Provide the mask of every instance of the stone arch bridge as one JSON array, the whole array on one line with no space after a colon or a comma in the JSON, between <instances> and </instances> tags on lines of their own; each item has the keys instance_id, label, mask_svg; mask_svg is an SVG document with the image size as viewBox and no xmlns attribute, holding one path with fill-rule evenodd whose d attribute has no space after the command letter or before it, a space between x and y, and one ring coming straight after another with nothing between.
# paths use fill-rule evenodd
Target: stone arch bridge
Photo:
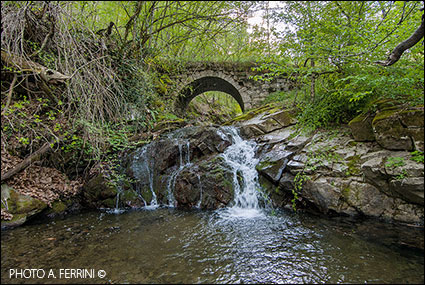
<instances>
[{"instance_id":1,"label":"stone arch bridge","mask_svg":"<svg viewBox=\"0 0 425 285\"><path fill-rule=\"evenodd\" d=\"M228 94L234 98L239 104L243 111L256 107L271 93L277 91L288 91L294 89L296 85L294 80L289 79L286 75L280 78L276 78L268 82L260 81L256 81L250 77L264 74L268 71L255 71L251 70L259 64L253 63L206 62L193 62L185 64L184 68L179 68L179 71L168 74L172 82L177 82L177 89L174 85L172 96L176 98L176 110L181 111L185 109L193 98L207 91L220 91Z\"/></svg>"}]
</instances>

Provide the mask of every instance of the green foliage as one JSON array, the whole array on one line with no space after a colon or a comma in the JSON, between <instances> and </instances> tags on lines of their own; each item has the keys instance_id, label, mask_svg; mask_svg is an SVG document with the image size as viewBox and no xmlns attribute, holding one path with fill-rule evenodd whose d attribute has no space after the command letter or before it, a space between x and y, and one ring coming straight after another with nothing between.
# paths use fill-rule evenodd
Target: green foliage
<instances>
[{"instance_id":1,"label":"green foliage","mask_svg":"<svg viewBox=\"0 0 425 285\"><path fill-rule=\"evenodd\" d=\"M271 15L274 24L285 23L289 28L284 29L279 35L283 40L278 42L279 55L271 53L257 70L267 72L266 74L254 76L255 80L269 81L276 76L286 75L296 80L305 95L298 98L301 111L298 119L301 127L314 129L336 123L346 122L362 111L369 101L379 98L389 98L412 105L424 104L423 48L418 44L405 53L396 65L385 67L372 63L376 60L384 59L388 50L392 50L400 41L413 33L420 23L422 14L419 9L421 5L420 1L389 3L364 2L320 1L288 1L284 7ZM280 96L273 96L267 102L283 100Z\"/></svg>"},{"instance_id":2,"label":"green foliage","mask_svg":"<svg viewBox=\"0 0 425 285\"><path fill-rule=\"evenodd\" d=\"M387 161L385 165L385 166L389 168L397 167L401 167L406 165L406 163L402 157L389 157L388 159L387 157Z\"/></svg>"},{"instance_id":3,"label":"green foliage","mask_svg":"<svg viewBox=\"0 0 425 285\"><path fill-rule=\"evenodd\" d=\"M417 151L411 152L411 160L412 160L419 163L424 163L424 152L416 150Z\"/></svg>"},{"instance_id":4,"label":"green foliage","mask_svg":"<svg viewBox=\"0 0 425 285\"><path fill-rule=\"evenodd\" d=\"M319 167L324 166L328 163L336 163L342 160L340 155L336 153L328 146L316 150L307 152L307 159L302 170L298 172L295 176L294 181L294 189L292 189L293 198L291 201L293 210L296 211L296 202L299 198L298 194L300 194L306 181L310 180L308 173L316 171ZM328 136L329 139L337 135L336 131L333 135L331 132Z\"/></svg>"},{"instance_id":5,"label":"green foliage","mask_svg":"<svg viewBox=\"0 0 425 285\"><path fill-rule=\"evenodd\" d=\"M402 167L406 165L404 158L400 157L388 157L386 162L385 167L391 168L395 168L399 167L400 168L400 172L396 175L395 179L398 180L402 180L408 176L407 170L402 168Z\"/></svg>"},{"instance_id":6,"label":"green foliage","mask_svg":"<svg viewBox=\"0 0 425 285\"><path fill-rule=\"evenodd\" d=\"M298 193L301 193L303 186L306 181L310 179L303 171L297 173L294 179L294 189L292 189L293 199L291 200L292 204L292 208L295 212L296 210L296 201L298 201L299 200Z\"/></svg>"}]
</instances>

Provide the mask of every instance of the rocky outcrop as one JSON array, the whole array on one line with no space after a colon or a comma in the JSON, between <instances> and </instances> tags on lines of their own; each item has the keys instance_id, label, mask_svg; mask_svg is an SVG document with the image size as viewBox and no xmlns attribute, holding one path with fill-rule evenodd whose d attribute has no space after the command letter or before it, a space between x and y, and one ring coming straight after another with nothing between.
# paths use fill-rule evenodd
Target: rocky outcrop
<instances>
[{"instance_id":1,"label":"rocky outcrop","mask_svg":"<svg viewBox=\"0 0 425 285\"><path fill-rule=\"evenodd\" d=\"M209 209L223 207L233 198L233 191L228 182L229 170L218 164L217 155L223 152L232 142L231 136L218 127L208 126L210 127L189 127L177 130L164 137L131 152L124 158L117 172L124 174L119 181L114 181L102 174L98 174L89 180L83 187L83 199L86 206L94 208L108 208L123 207L130 208L156 204L162 204L169 205L173 203L180 207L192 207L197 205L202 208ZM202 199L202 203L199 203L201 190L198 178L205 184L205 190Z\"/></svg>"},{"instance_id":2,"label":"rocky outcrop","mask_svg":"<svg viewBox=\"0 0 425 285\"><path fill-rule=\"evenodd\" d=\"M368 111L354 118L349 124L353 136L356 141L376 141L382 148L392 150L402 150L411 151L415 150L424 151L424 110L423 106L413 107L398 106L393 104L388 104L388 101L377 102L378 109L376 112Z\"/></svg>"},{"instance_id":3,"label":"rocky outcrop","mask_svg":"<svg viewBox=\"0 0 425 285\"><path fill-rule=\"evenodd\" d=\"M422 137L414 132L423 132L423 122L418 119L423 109L399 110L392 106L383 105L375 114L370 113L351 122L349 127L339 127L332 131L320 131L313 135L298 132L294 126L296 122L291 110L281 110L270 106L250 113L232 122L239 126L241 135L257 142L257 148L259 183L268 193L274 206L319 211L326 214L374 217L390 221L424 224L424 165L418 157L420 152L413 153L412 150L420 150ZM163 138L130 153L123 162L121 166L128 179L117 191L110 189L105 185L86 194L87 199L90 195L103 202L97 206L116 203L123 206L151 205L155 199L158 204L174 205L183 208L217 209L230 204L234 197L235 183L242 183L241 177L236 178L234 171L224 162L221 153L234 142L231 134L224 129L211 126L180 129Z\"/></svg>"},{"instance_id":4,"label":"rocky outcrop","mask_svg":"<svg viewBox=\"0 0 425 285\"><path fill-rule=\"evenodd\" d=\"M297 135L292 126L264 129L255 123L264 124L265 115L260 115L240 124L243 128L247 128L245 135L256 140L261 144L260 161L257 168L263 180L267 179L268 183L261 183L267 190L275 205L290 204L296 190L298 199L295 203L298 208L319 210L323 213L375 217L391 221L424 224L424 164L415 160L411 150L421 149L423 138L418 135L414 138L412 130L421 131L423 137L423 109L418 108L408 111L396 110L394 106L384 106L394 110L387 113L388 109L378 109L378 115L365 115L350 122L350 129L340 128L334 131L323 131L314 135ZM262 130L255 133L251 130ZM397 134L396 129L401 130Z\"/></svg>"}]
</instances>

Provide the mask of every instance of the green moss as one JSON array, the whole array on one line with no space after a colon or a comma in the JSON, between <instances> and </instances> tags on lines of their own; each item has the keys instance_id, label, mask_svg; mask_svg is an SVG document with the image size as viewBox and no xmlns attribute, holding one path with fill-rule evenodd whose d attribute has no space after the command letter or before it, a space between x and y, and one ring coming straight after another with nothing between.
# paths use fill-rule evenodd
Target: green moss
<instances>
[{"instance_id":1,"label":"green moss","mask_svg":"<svg viewBox=\"0 0 425 285\"><path fill-rule=\"evenodd\" d=\"M281 107L275 107L271 109L270 109L265 112L267 114L272 114L282 110Z\"/></svg>"},{"instance_id":2,"label":"green moss","mask_svg":"<svg viewBox=\"0 0 425 285\"><path fill-rule=\"evenodd\" d=\"M373 101L366 106L368 108L366 109L375 110L382 110L395 107L396 106L401 104L393 99L385 98L387 99L378 99Z\"/></svg>"},{"instance_id":3,"label":"green moss","mask_svg":"<svg viewBox=\"0 0 425 285\"><path fill-rule=\"evenodd\" d=\"M168 120L162 121L156 125L153 129L153 131L157 131L166 129L170 129L182 126L185 122L185 119L179 118L178 119L172 120Z\"/></svg>"},{"instance_id":4,"label":"green moss","mask_svg":"<svg viewBox=\"0 0 425 285\"><path fill-rule=\"evenodd\" d=\"M356 156L351 157L348 162L347 164L348 168L349 175L359 175L361 174L360 163L360 156L358 155L354 155Z\"/></svg>"},{"instance_id":5,"label":"green moss","mask_svg":"<svg viewBox=\"0 0 425 285\"><path fill-rule=\"evenodd\" d=\"M144 200L149 204L151 201L153 196L151 191L150 188L145 188L141 190L140 193Z\"/></svg>"},{"instance_id":6,"label":"green moss","mask_svg":"<svg viewBox=\"0 0 425 285\"><path fill-rule=\"evenodd\" d=\"M26 214L34 212L38 212L42 210L47 207L47 204L37 199L33 198L29 196L21 195L12 189L10 192L10 197L8 200L9 212L13 214Z\"/></svg>"},{"instance_id":7,"label":"green moss","mask_svg":"<svg viewBox=\"0 0 425 285\"><path fill-rule=\"evenodd\" d=\"M133 201L137 199L138 197L137 193L135 191L131 190L129 190L122 192L120 195L120 200L127 201Z\"/></svg>"},{"instance_id":8,"label":"green moss","mask_svg":"<svg viewBox=\"0 0 425 285\"><path fill-rule=\"evenodd\" d=\"M367 112L366 112L364 113L363 113L352 119L348 124L349 125L356 123L363 122L371 115Z\"/></svg>"},{"instance_id":9,"label":"green moss","mask_svg":"<svg viewBox=\"0 0 425 285\"><path fill-rule=\"evenodd\" d=\"M116 198L110 198L103 200L102 203L105 207L110 208L115 208L116 204Z\"/></svg>"},{"instance_id":10,"label":"green moss","mask_svg":"<svg viewBox=\"0 0 425 285\"><path fill-rule=\"evenodd\" d=\"M233 182L232 182L227 179L223 177L223 179L221 180L224 186L226 186L226 188L233 189Z\"/></svg>"},{"instance_id":11,"label":"green moss","mask_svg":"<svg viewBox=\"0 0 425 285\"><path fill-rule=\"evenodd\" d=\"M226 125L230 125L236 122L245 121L251 119L257 115L261 113L273 110L276 110L274 111L275 113L278 109L278 107L276 107L276 104L270 103L255 109L253 109L249 111L244 114L240 115L225 123L223 124Z\"/></svg>"},{"instance_id":12,"label":"green moss","mask_svg":"<svg viewBox=\"0 0 425 285\"><path fill-rule=\"evenodd\" d=\"M256 170L259 171L260 171L273 166L276 164L276 161L262 160L264 161L259 162L256 166Z\"/></svg>"},{"instance_id":13,"label":"green moss","mask_svg":"<svg viewBox=\"0 0 425 285\"><path fill-rule=\"evenodd\" d=\"M373 125L377 122L381 120L382 120L386 119L396 114L400 111L397 107L396 109L387 109L383 110L377 114L374 118L372 122Z\"/></svg>"},{"instance_id":14,"label":"green moss","mask_svg":"<svg viewBox=\"0 0 425 285\"><path fill-rule=\"evenodd\" d=\"M404 110L400 112L400 115L402 119L403 123L409 126L422 127L424 126L424 110L410 109L408 110Z\"/></svg>"},{"instance_id":15,"label":"green moss","mask_svg":"<svg viewBox=\"0 0 425 285\"><path fill-rule=\"evenodd\" d=\"M61 213L65 211L67 207L65 203L59 200L58 200L54 202L53 201L52 208L53 213Z\"/></svg>"},{"instance_id":16,"label":"green moss","mask_svg":"<svg viewBox=\"0 0 425 285\"><path fill-rule=\"evenodd\" d=\"M348 200L351 189L349 187L345 187L341 192L341 193L345 200Z\"/></svg>"}]
</instances>

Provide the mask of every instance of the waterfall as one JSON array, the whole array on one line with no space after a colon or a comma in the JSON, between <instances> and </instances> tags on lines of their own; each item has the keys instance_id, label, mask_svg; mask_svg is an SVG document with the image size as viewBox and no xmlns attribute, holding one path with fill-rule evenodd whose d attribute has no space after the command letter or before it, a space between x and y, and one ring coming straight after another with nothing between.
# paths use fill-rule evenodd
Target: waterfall
<instances>
[{"instance_id":1,"label":"waterfall","mask_svg":"<svg viewBox=\"0 0 425 285\"><path fill-rule=\"evenodd\" d=\"M234 199L234 203L232 207L228 208L223 212L225 216L247 218L259 216L263 215L260 209L259 204L258 196L261 188L258 182L258 175L255 168L259 160L260 159L255 158L256 143L252 141L243 140L240 136L237 129L233 127L223 127L222 130L232 138L233 144L226 149L222 155L226 163L231 169L233 173L233 182L235 195Z\"/></svg>"},{"instance_id":2,"label":"waterfall","mask_svg":"<svg viewBox=\"0 0 425 285\"><path fill-rule=\"evenodd\" d=\"M177 139L178 146L179 152L180 163L178 169L171 174L168 180L167 184L168 202L168 206L170 207L174 207L176 202L173 193L175 186L176 179L179 173L188 165L190 165L190 143L188 140L183 142L179 139ZM186 146L186 150L184 153L184 146Z\"/></svg>"},{"instance_id":3,"label":"waterfall","mask_svg":"<svg viewBox=\"0 0 425 285\"><path fill-rule=\"evenodd\" d=\"M132 163L130 167L133 177L138 181L137 190L139 196L144 203L146 209L155 209L159 207L159 203L163 203L169 207L175 207L177 203L174 194L177 180L182 171L186 168L193 166L191 159L191 148L190 139L192 139L191 134L186 132L180 131L169 135L167 141L161 142L161 144L154 143L141 147L132 158ZM258 182L258 176L256 168L255 168L259 161L255 156L257 147L255 141L242 139L236 127L223 127L214 129L223 141L232 143L219 155L227 166L226 175L230 175L230 183L232 183L234 192L234 198L224 210L219 212L232 217L254 217L263 215L263 210L259 202L262 193L261 188ZM202 185L200 173L198 173L199 200L194 207L201 208L202 204L202 199L216 194L211 194L211 189L208 189ZM173 158L174 161L168 160L168 168L164 168L164 163L163 158L159 158L160 164L157 165L155 158L156 153L163 153L157 149L163 145L167 148L168 159ZM161 189L154 189L157 179L159 182ZM199 136L196 138L195 143L199 143ZM158 166L162 167L161 170L156 170ZM195 160L195 167L199 162ZM122 197L117 197L117 200ZM197 145L191 147L197 147Z\"/></svg>"},{"instance_id":4,"label":"waterfall","mask_svg":"<svg viewBox=\"0 0 425 285\"><path fill-rule=\"evenodd\" d=\"M142 181L145 176L148 181L149 188L152 194L152 198L149 205L147 203L143 197L142 198L145 204L145 209L155 209L159 207L156 194L154 190L153 183L153 170L151 170L152 166L151 165L151 161L148 156L147 153L149 145L143 146L140 152L135 158L133 162L132 168L134 172L136 177L139 177ZM139 192L140 195L140 191Z\"/></svg>"}]
</instances>

